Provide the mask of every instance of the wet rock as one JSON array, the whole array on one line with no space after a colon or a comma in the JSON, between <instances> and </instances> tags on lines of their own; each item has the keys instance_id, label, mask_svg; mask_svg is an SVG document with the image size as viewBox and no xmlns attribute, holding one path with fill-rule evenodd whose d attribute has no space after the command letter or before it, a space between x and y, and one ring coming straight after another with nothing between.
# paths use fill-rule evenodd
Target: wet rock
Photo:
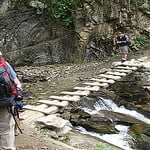
<instances>
[{"instance_id":1,"label":"wet rock","mask_svg":"<svg viewBox=\"0 0 150 150\"><path fill-rule=\"evenodd\" d=\"M137 145L136 145L138 149L143 150L149 150L150 144L150 125L142 125L136 124L138 125L134 125L129 128L130 130L130 134L132 134L136 140Z\"/></svg>"},{"instance_id":2,"label":"wet rock","mask_svg":"<svg viewBox=\"0 0 150 150\"><path fill-rule=\"evenodd\" d=\"M115 128L113 123L108 119L99 114L100 115L91 115L83 110L79 108L73 108L69 110L67 110L67 112L69 111L70 113L70 120L69 120L72 124L74 126L81 126L85 128L86 130L90 131L94 131L100 133L116 133L118 132ZM64 117L67 115L61 115Z\"/></svg>"},{"instance_id":3,"label":"wet rock","mask_svg":"<svg viewBox=\"0 0 150 150\"><path fill-rule=\"evenodd\" d=\"M127 125L130 126L128 125L138 124L142 124L142 125L146 124L146 123L133 117L129 115L123 114L124 113L113 112L109 110L110 111L104 110L100 110L102 111L98 111L103 114L104 114L105 117L108 118L114 122L118 123L116 124L122 124Z\"/></svg>"},{"instance_id":4,"label":"wet rock","mask_svg":"<svg viewBox=\"0 0 150 150\"><path fill-rule=\"evenodd\" d=\"M147 70L146 73L144 68L139 69L141 70L136 71L136 72L129 75L125 78L120 81L117 82L112 86L108 88L116 93L116 98L114 99L115 103L116 103L120 106L122 105L131 110L136 110L144 115L148 116L148 117L150 116L149 105L147 105L150 101L150 93L148 89L147 91L147 87L148 87L150 83L149 82L149 75L147 74Z\"/></svg>"}]
</instances>

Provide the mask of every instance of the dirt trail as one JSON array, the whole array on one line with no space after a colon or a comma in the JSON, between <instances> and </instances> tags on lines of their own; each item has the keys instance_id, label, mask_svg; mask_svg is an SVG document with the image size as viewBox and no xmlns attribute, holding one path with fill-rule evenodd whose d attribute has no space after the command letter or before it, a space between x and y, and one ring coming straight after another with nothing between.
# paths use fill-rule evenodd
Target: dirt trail
<instances>
[{"instance_id":1,"label":"dirt trail","mask_svg":"<svg viewBox=\"0 0 150 150\"><path fill-rule=\"evenodd\" d=\"M49 134L44 134L49 131L44 132L37 129L39 128L32 128L31 129L30 124L26 124L21 122L20 125L23 131L23 134L21 134L18 136L16 136L16 144L17 150L82 150L80 149L89 150L93 150L99 147L100 147L102 141L96 138L78 133L74 132L71 131L70 133L66 135L66 139L63 139L64 143L61 141L55 140L50 137ZM137 52L134 54L130 54L128 59L135 59L143 57L147 57L146 60L146 61L150 61L150 51L146 50L148 51ZM98 69L97 70L97 71L103 68L108 68L110 65L111 67L112 62L118 61L120 60L119 56L118 56L102 62ZM93 73L93 75L95 74L95 70L92 70L89 66L89 70L87 69L85 73L84 71L85 78ZM118 148L112 145L107 145L107 146L106 150L118 150L121 148ZM77 74L77 73L70 75L70 80L75 80L74 79L73 76ZM60 87L58 91L62 91L64 89ZM61 85L61 82L65 82L63 81L59 81L59 85ZM72 81L73 85L71 86L74 86L74 81Z\"/></svg>"}]
</instances>

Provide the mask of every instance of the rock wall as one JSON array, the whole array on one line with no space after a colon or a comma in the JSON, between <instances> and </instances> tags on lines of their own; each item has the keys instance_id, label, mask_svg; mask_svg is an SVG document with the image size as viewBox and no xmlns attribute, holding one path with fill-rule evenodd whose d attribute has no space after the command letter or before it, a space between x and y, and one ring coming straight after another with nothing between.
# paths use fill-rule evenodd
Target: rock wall
<instances>
[{"instance_id":1,"label":"rock wall","mask_svg":"<svg viewBox=\"0 0 150 150\"><path fill-rule=\"evenodd\" d=\"M76 53L76 44L74 34L72 31L66 31L62 28L58 28L53 20L47 23L44 15L38 15L30 8L29 10L26 6L21 5L14 7L9 0L3 0L0 4L0 48L3 53L6 57L12 64L17 65L37 65L46 64L61 63L65 63L73 61L73 58Z\"/></svg>"},{"instance_id":2,"label":"rock wall","mask_svg":"<svg viewBox=\"0 0 150 150\"><path fill-rule=\"evenodd\" d=\"M92 2L88 3L84 3L84 5L82 8L78 8L75 21L76 31L76 32L79 36L79 49L80 49L83 56L82 56L85 61L97 60L101 60L104 57L112 54L116 52L116 48L114 45L115 38L116 34L116 32L121 31L128 34L132 40L133 39L134 39L136 34L142 34L145 32L149 34L150 30L150 23L149 19L150 13L147 9L143 9L136 7L131 2L130 4L130 0L106 0L108 1L103 0L99 1L93 0Z\"/></svg>"},{"instance_id":3,"label":"rock wall","mask_svg":"<svg viewBox=\"0 0 150 150\"><path fill-rule=\"evenodd\" d=\"M117 51L114 42L114 38L117 31L122 31L129 34L131 38L134 38L136 34L149 33L150 29L149 14L150 14L148 10L139 9L130 3L130 0L112 0L104 1L92 0L91 2L78 6L74 14L74 26L71 30L67 30L61 27L56 24L55 20L51 20L46 18L45 14L36 14L33 8L28 8L22 5L17 6L13 6L10 0L0 0L0 48L3 53L6 57L12 64L17 65L37 65L59 63L65 63L79 61L85 61L87 62L95 60L100 60L103 58L111 55Z\"/></svg>"}]
</instances>

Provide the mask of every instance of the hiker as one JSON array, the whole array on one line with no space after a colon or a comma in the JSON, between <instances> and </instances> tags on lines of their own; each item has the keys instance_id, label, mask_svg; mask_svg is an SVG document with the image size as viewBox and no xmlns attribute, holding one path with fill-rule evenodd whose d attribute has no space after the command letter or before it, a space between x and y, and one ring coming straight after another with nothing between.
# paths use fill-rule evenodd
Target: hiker
<instances>
[{"instance_id":1,"label":"hiker","mask_svg":"<svg viewBox=\"0 0 150 150\"><path fill-rule=\"evenodd\" d=\"M127 47L131 44L130 43L128 36L122 33L123 32L118 32L116 40L116 42L119 46L119 48L121 56L121 61L122 63L126 61L127 59L129 47Z\"/></svg>"},{"instance_id":2,"label":"hiker","mask_svg":"<svg viewBox=\"0 0 150 150\"><path fill-rule=\"evenodd\" d=\"M8 84L2 84L0 81L0 133L1 147L0 149L8 150L16 150L16 148L14 144L15 138L14 133L14 129L15 121L12 114L11 113L13 110L15 103L14 99L17 97L17 89L21 88L21 84L17 77L16 73L15 72L9 63L5 61L6 60L2 57L2 53L0 51L0 73L1 71L0 78L2 80L8 81L13 81L14 84L11 84L11 86L8 86ZM11 87L12 88L11 93L9 87ZM5 75L3 75L3 78L2 78L2 74L3 74L5 73ZM8 82L6 83L10 83L12 82ZM10 79L12 80L9 80ZM17 86L14 86L15 85Z\"/></svg>"}]
</instances>

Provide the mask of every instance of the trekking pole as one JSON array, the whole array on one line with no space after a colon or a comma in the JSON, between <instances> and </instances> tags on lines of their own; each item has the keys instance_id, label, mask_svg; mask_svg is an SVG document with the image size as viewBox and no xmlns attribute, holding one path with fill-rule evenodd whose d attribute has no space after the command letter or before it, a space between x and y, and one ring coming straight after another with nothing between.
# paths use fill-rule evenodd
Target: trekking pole
<instances>
[{"instance_id":1,"label":"trekking pole","mask_svg":"<svg viewBox=\"0 0 150 150\"><path fill-rule=\"evenodd\" d=\"M11 113L16 124L21 134L23 134L23 133L17 122L13 113L12 111Z\"/></svg>"},{"instance_id":2,"label":"trekking pole","mask_svg":"<svg viewBox=\"0 0 150 150\"><path fill-rule=\"evenodd\" d=\"M17 122L15 118L15 115L14 115L12 107L8 108L7 108L9 113L11 113L15 122L15 123L19 130L22 135L23 133Z\"/></svg>"}]
</instances>

